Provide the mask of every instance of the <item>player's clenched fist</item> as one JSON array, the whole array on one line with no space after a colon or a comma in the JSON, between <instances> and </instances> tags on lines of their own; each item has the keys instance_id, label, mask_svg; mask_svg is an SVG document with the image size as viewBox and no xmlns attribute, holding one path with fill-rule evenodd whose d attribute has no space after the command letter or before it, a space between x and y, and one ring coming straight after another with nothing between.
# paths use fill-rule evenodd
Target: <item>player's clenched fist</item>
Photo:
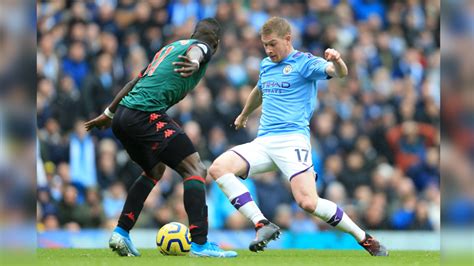
<instances>
[{"instance_id":1,"label":"player's clenched fist","mask_svg":"<svg viewBox=\"0 0 474 266\"><path fill-rule=\"evenodd\" d=\"M247 124L248 117L241 114L236 118L236 119L234 123L235 127L235 129L245 128L246 126L246 122Z\"/></svg>"},{"instance_id":2,"label":"player's clenched fist","mask_svg":"<svg viewBox=\"0 0 474 266\"><path fill-rule=\"evenodd\" d=\"M325 59L328 61L336 61L340 59L340 54L337 50L330 48L329 48L325 50Z\"/></svg>"}]
</instances>

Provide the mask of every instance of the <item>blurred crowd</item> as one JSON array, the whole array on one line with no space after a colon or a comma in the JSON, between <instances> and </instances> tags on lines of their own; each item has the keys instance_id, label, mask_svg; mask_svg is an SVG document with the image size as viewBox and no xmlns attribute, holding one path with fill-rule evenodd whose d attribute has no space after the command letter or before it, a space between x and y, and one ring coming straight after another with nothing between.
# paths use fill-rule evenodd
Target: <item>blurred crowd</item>
<instances>
[{"instance_id":1,"label":"blurred crowd","mask_svg":"<svg viewBox=\"0 0 474 266\"><path fill-rule=\"evenodd\" d=\"M16 253L4 251L6 249L29 253L33 247L36 247L35 229L36 205L36 169L35 150L36 146L35 135L36 123L35 125L36 74L35 49L36 45L35 30L35 6L32 1L1 0L0 5L0 126L0 261L4 264L17 259ZM29 254L22 254L21 258L29 257Z\"/></svg>"},{"instance_id":2,"label":"blurred crowd","mask_svg":"<svg viewBox=\"0 0 474 266\"><path fill-rule=\"evenodd\" d=\"M473 56L468 56L462 51L468 51L474 43L474 1L459 1L446 6L443 10L443 32L441 36L443 41L443 54L441 59L443 64L441 91L443 102L441 111L443 124L441 128L442 144L441 154L442 162L441 166L443 179L442 185L443 203L442 221L445 228L474 228L474 179L472 174L474 170L474 116L474 99L473 90L474 78L473 74L474 65ZM468 243L468 249L471 253L474 248L471 234L465 239Z\"/></svg>"},{"instance_id":3,"label":"blurred crowd","mask_svg":"<svg viewBox=\"0 0 474 266\"><path fill-rule=\"evenodd\" d=\"M342 80L319 81L319 104L311 121L313 162L318 176L317 182L320 195L337 203L363 228L394 230L438 230L440 226L440 167L439 159L440 137L440 3L436 0L385 1L381 0L246 0L228 1L206 0L98 0L72 1L37 1L37 104L38 168L37 221L39 230L95 228L111 228L115 225L126 197L127 190L142 170L130 159L110 130L86 132L83 123L101 113L126 82L136 76L164 44L189 37L197 20L214 16L224 28L219 49L210 63L205 77L190 94L167 112L184 128L207 166L228 148L255 139L261 111L252 115L245 129L237 131L230 127L258 79L260 60L265 57L259 34L260 27L270 16L283 16L291 22L294 48L320 56L330 47L340 51L349 68L349 76ZM306 214L293 202L288 183L278 171L250 177L244 181L265 216L285 229L301 233L329 229L325 223ZM168 168L162 179L148 197L137 225L142 228L156 228L170 221L188 222L183 204L181 178ZM214 182L208 180L209 222L211 229L251 229L249 222L233 208Z\"/></svg>"}]
</instances>

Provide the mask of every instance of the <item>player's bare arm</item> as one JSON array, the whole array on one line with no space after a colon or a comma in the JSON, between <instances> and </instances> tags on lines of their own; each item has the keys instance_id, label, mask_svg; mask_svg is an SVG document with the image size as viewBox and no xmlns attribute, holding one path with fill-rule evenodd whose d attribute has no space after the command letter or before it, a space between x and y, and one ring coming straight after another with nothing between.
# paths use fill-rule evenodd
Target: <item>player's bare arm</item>
<instances>
[{"instance_id":1,"label":"player's bare arm","mask_svg":"<svg viewBox=\"0 0 474 266\"><path fill-rule=\"evenodd\" d=\"M248 117L253 111L261 105L262 101L262 94L258 87L256 85L253 90L251 92L241 113L236 119L234 123L236 129L245 128L247 123Z\"/></svg>"},{"instance_id":2,"label":"player's bare arm","mask_svg":"<svg viewBox=\"0 0 474 266\"><path fill-rule=\"evenodd\" d=\"M337 50L329 48L325 50L325 58L326 60L331 62L326 69L326 72L329 76L334 77L341 78L347 76L348 72L348 71L347 67L340 54Z\"/></svg>"},{"instance_id":3,"label":"player's bare arm","mask_svg":"<svg viewBox=\"0 0 474 266\"><path fill-rule=\"evenodd\" d=\"M198 70L202 61L204 57L204 55L201 49L195 45L183 56L181 55L178 57L184 61L177 62L173 62L173 65L176 65L175 72L180 73L181 76L186 78L190 76Z\"/></svg>"},{"instance_id":4,"label":"player's bare arm","mask_svg":"<svg viewBox=\"0 0 474 266\"><path fill-rule=\"evenodd\" d=\"M115 97L111 104L110 104L102 114L93 119L86 122L85 125L87 131L90 131L92 128L96 127L100 129L104 129L110 127L113 116L116 110L119 103L122 99L124 97L128 94L138 81L141 77L137 77L127 83L119 92Z\"/></svg>"}]
</instances>

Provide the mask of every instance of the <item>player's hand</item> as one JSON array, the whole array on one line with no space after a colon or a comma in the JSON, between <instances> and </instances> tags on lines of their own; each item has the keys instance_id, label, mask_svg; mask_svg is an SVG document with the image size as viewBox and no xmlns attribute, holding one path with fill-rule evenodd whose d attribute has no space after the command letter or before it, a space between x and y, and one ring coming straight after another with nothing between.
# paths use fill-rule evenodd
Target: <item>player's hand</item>
<instances>
[{"instance_id":1,"label":"player's hand","mask_svg":"<svg viewBox=\"0 0 474 266\"><path fill-rule=\"evenodd\" d=\"M241 114L235 119L234 123L236 131L237 130L241 128L245 128L246 126L246 125L248 118L247 116Z\"/></svg>"},{"instance_id":2,"label":"player's hand","mask_svg":"<svg viewBox=\"0 0 474 266\"><path fill-rule=\"evenodd\" d=\"M336 61L340 59L341 58L340 54L337 50L329 48L325 50L325 59L328 61Z\"/></svg>"},{"instance_id":3,"label":"player's hand","mask_svg":"<svg viewBox=\"0 0 474 266\"><path fill-rule=\"evenodd\" d=\"M177 67L175 67L174 71L178 73L183 77L189 77L199 69L199 64L195 64L197 63L191 61L191 59L187 56L179 55L178 57L184 61L174 62L172 64Z\"/></svg>"},{"instance_id":4,"label":"player's hand","mask_svg":"<svg viewBox=\"0 0 474 266\"><path fill-rule=\"evenodd\" d=\"M112 119L111 119L104 114L102 114L97 117L89 121L88 121L84 124L87 131L89 131L95 127L99 129L105 129L110 127Z\"/></svg>"}]
</instances>

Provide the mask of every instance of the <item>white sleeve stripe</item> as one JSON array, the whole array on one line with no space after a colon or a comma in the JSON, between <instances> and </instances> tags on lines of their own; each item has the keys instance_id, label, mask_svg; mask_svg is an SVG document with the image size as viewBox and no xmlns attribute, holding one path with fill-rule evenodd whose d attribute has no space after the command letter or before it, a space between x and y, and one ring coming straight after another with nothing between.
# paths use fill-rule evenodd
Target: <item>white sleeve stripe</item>
<instances>
[{"instance_id":1,"label":"white sleeve stripe","mask_svg":"<svg viewBox=\"0 0 474 266\"><path fill-rule=\"evenodd\" d=\"M201 48L205 55L206 54L208 53L208 47L205 45L201 43L200 43L196 44L196 45Z\"/></svg>"}]
</instances>

